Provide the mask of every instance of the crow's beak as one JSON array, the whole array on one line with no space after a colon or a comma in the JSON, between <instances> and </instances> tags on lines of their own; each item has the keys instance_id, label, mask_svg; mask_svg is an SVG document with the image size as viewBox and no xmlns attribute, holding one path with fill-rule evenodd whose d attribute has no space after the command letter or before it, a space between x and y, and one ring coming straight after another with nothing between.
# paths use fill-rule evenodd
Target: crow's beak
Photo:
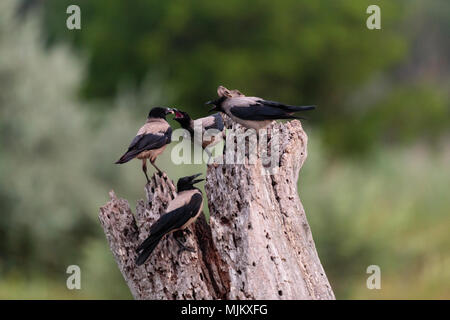
<instances>
[{"instance_id":1,"label":"crow's beak","mask_svg":"<svg viewBox=\"0 0 450 320\"><path fill-rule=\"evenodd\" d=\"M220 111L221 109L218 105L217 100L210 100L205 103L205 105L213 105L215 106L208 111L209 113L215 111Z\"/></svg>"},{"instance_id":2,"label":"crow's beak","mask_svg":"<svg viewBox=\"0 0 450 320\"><path fill-rule=\"evenodd\" d=\"M189 178L192 180L192 184L196 184L197 183L206 180L204 179L194 179L200 176L201 175L203 174L200 173L195 175L194 175Z\"/></svg>"},{"instance_id":3,"label":"crow's beak","mask_svg":"<svg viewBox=\"0 0 450 320\"><path fill-rule=\"evenodd\" d=\"M174 108L166 108L166 110L167 114L172 113L170 114L175 114L176 109Z\"/></svg>"},{"instance_id":4,"label":"crow's beak","mask_svg":"<svg viewBox=\"0 0 450 320\"><path fill-rule=\"evenodd\" d=\"M174 113L175 115L174 119L178 119L183 118L183 115L177 110L176 109Z\"/></svg>"},{"instance_id":5,"label":"crow's beak","mask_svg":"<svg viewBox=\"0 0 450 320\"><path fill-rule=\"evenodd\" d=\"M206 179L195 179L197 180L193 180L192 183L193 184L195 184L205 180Z\"/></svg>"},{"instance_id":6,"label":"crow's beak","mask_svg":"<svg viewBox=\"0 0 450 320\"><path fill-rule=\"evenodd\" d=\"M210 113L214 111L220 111L220 109L217 105L213 105L215 106L211 108L208 112Z\"/></svg>"}]
</instances>

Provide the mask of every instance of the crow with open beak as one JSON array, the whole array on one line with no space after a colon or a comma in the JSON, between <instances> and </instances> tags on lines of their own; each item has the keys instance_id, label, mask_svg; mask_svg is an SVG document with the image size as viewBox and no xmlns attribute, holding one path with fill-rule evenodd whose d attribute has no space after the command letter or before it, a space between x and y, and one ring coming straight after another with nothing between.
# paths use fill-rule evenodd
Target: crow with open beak
<instances>
[{"instance_id":1,"label":"crow with open beak","mask_svg":"<svg viewBox=\"0 0 450 320\"><path fill-rule=\"evenodd\" d=\"M193 185L205 179L195 179L202 174L196 174L196 175L180 178L177 183L177 196L171 201L170 201L165 213L150 227L150 233L148 237L135 251L139 254L136 260L136 265L143 265L163 237L168 234L175 232L182 232L196 220L202 211L203 201L202 192ZM179 237L174 235L177 242L183 250L193 251L194 250L183 245Z\"/></svg>"},{"instance_id":2,"label":"crow with open beak","mask_svg":"<svg viewBox=\"0 0 450 320\"><path fill-rule=\"evenodd\" d=\"M147 158L160 174L163 172L155 165L155 161L158 155L162 153L166 147L171 141L172 130L169 124L166 120L166 116L170 113L174 114L174 110L171 108L156 107L150 110L146 123L140 128L135 138L133 139L126 152L115 164L123 164L135 158L142 160L142 169L149 183L149 179L147 173Z\"/></svg>"},{"instance_id":3,"label":"crow with open beak","mask_svg":"<svg viewBox=\"0 0 450 320\"><path fill-rule=\"evenodd\" d=\"M251 128L258 130L267 127L273 120L282 119L301 119L303 118L292 115L296 112L315 109L315 106L295 106L267 100L257 97L248 97L237 90L230 90L220 85L217 90L219 98L215 100L209 101L205 104L215 105L210 111L219 111L228 115L231 119L247 128Z\"/></svg>"},{"instance_id":4,"label":"crow with open beak","mask_svg":"<svg viewBox=\"0 0 450 320\"><path fill-rule=\"evenodd\" d=\"M192 120L188 113L183 111L175 110L175 115L174 120L180 123L181 127L187 130L190 134L193 142L201 146L207 153L211 159L211 152L207 148L215 145L220 142L223 138L224 123L222 117L220 113L216 113L210 116L205 117L194 120ZM211 128L223 133L219 135L215 134L211 135L207 133ZM201 128L202 131L200 136L198 132L196 136L194 133L194 128Z\"/></svg>"}]
</instances>

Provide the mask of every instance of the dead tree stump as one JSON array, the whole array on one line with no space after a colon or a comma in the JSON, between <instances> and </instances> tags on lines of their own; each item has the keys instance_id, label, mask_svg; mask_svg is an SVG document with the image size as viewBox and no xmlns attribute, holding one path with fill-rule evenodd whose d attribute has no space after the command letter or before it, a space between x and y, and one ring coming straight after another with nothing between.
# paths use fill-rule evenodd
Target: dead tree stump
<instances>
[{"instance_id":1,"label":"dead tree stump","mask_svg":"<svg viewBox=\"0 0 450 320\"><path fill-rule=\"evenodd\" d=\"M209 225L203 214L191 228L192 234L186 243L197 251L178 254L178 246L172 236L164 238L143 266L137 267L134 262L136 256L135 249L147 236L150 225L162 214L168 203L176 194L173 182L166 177L153 176L146 188L147 201L138 201L135 217L131 212L128 202L115 196L114 191L110 192L111 200L100 209L99 217L115 259L135 299L334 299L334 295L319 259L305 213L297 191L298 174L307 156L307 136L298 120L285 123L274 123L270 131L279 133L279 168L277 174L264 174L265 168L259 156L254 163L208 165L205 188L210 214ZM239 129L239 125L225 119L226 128L233 130Z\"/></svg>"}]
</instances>

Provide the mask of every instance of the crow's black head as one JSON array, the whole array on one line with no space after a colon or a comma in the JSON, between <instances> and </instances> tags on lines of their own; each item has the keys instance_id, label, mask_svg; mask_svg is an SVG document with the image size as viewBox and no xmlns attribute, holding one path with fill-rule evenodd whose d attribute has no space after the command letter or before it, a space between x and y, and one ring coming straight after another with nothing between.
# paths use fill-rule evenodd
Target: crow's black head
<instances>
[{"instance_id":1,"label":"crow's black head","mask_svg":"<svg viewBox=\"0 0 450 320\"><path fill-rule=\"evenodd\" d=\"M171 108L159 107L155 107L151 109L148 115L148 118L161 118L165 119L166 115L170 113L174 114L174 110Z\"/></svg>"},{"instance_id":2,"label":"crow's black head","mask_svg":"<svg viewBox=\"0 0 450 320\"><path fill-rule=\"evenodd\" d=\"M175 110L175 115L174 120L175 120L180 123L181 126L186 129L190 128L191 123L191 119L187 112L179 111L180 110Z\"/></svg>"},{"instance_id":3,"label":"crow's black head","mask_svg":"<svg viewBox=\"0 0 450 320\"><path fill-rule=\"evenodd\" d=\"M177 192L181 192L182 191L196 189L196 187L194 187L194 183L195 184L204 180L205 179L194 179L197 177L201 175L201 173L195 175L183 177L178 180L177 185Z\"/></svg>"},{"instance_id":4,"label":"crow's black head","mask_svg":"<svg viewBox=\"0 0 450 320\"><path fill-rule=\"evenodd\" d=\"M225 101L227 97L223 96L215 100L211 100L205 103L207 105L214 105L214 107L213 108L208 111L210 112L217 111L221 112L223 111L222 106L221 108L223 102Z\"/></svg>"}]
</instances>

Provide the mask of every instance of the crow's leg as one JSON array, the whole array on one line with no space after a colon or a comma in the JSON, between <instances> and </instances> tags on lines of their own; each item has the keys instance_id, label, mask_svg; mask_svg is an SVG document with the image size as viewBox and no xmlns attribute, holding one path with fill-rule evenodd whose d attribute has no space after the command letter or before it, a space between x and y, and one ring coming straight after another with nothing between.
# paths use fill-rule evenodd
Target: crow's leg
<instances>
[{"instance_id":1,"label":"crow's leg","mask_svg":"<svg viewBox=\"0 0 450 320\"><path fill-rule=\"evenodd\" d=\"M146 177L147 181L147 183L150 183L149 176L148 178L147 171L147 159L143 158L145 159L142 159L142 169Z\"/></svg>"},{"instance_id":2,"label":"crow's leg","mask_svg":"<svg viewBox=\"0 0 450 320\"><path fill-rule=\"evenodd\" d=\"M158 172L162 177L163 173L155 164L155 162L156 158L155 160L152 161L151 159L150 161L152 165Z\"/></svg>"},{"instance_id":3,"label":"crow's leg","mask_svg":"<svg viewBox=\"0 0 450 320\"><path fill-rule=\"evenodd\" d=\"M187 241L186 240L184 236L183 230L179 230L173 233L174 237L180 247L180 249L178 252L178 254L184 251L195 252L195 249L187 246L183 243ZM180 240L183 239L184 239L184 241Z\"/></svg>"}]
</instances>

